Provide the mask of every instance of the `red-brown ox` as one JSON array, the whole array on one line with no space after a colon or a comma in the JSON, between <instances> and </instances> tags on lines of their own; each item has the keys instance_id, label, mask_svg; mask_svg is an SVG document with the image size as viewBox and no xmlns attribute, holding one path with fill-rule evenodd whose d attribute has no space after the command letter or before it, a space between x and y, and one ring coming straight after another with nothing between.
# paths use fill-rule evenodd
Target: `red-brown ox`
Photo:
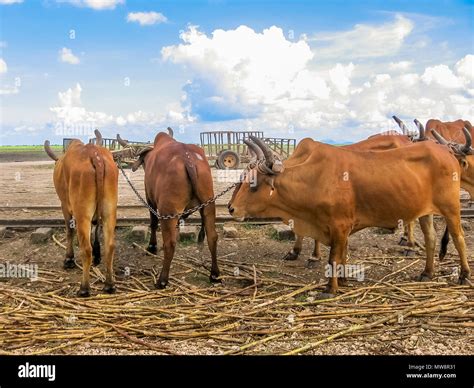
<instances>
[{"instance_id":1,"label":"red-brown ox","mask_svg":"<svg viewBox=\"0 0 474 388\"><path fill-rule=\"evenodd\" d=\"M433 140L436 140L435 136L434 136L432 131L434 130L445 139L452 142L461 143L464 141L463 128L467 128L471 135L474 136L473 128L470 122L466 120L459 119L455 121L451 122L443 122L437 119L431 119L426 122L425 136Z\"/></svg>"},{"instance_id":2,"label":"red-brown ox","mask_svg":"<svg viewBox=\"0 0 474 388\"><path fill-rule=\"evenodd\" d=\"M396 228L401 219L405 224L419 218L424 235L427 258L425 268L419 280L431 279L434 272L433 264L435 244L435 232L432 221L432 214L440 214L445 218L459 254L461 266L460 281L464 282L470 275L465 243L460 221L460 204L459 200L460 180L452 177L461 177L461 166L457 159L445 146L429 142L416 143L402 148L378 152L362 152L343 149L307 139L302 140L291 157L283 164L276 159L265 144L256 138L251 138L261 149L265 157L252 167L256 171L258 184L253 187L247 179L237 186L228 205L229 211L238 221L248 217L279 217L287 224L293 219L296 234L317 239L330 247L329 264L334 268L341 264L345 266L348 236L367 227ZM331 297L338 291L338 275L333 272L322 297Z\"/></svg>"},{"instance_id":3,"label":"red-brown ox","mask_svg":"<svg viewBox=\"0 0 474 388\"><path fill-rule=\"evenodd\" d=\"M370 136L368 139L352 144L340 147L345 149L364 152L371 151L383 151L402 147L413 144L414 136L400 119L395 116L392 117L398 124L404 133L402 134L396 131L385 132ZM297 260L302 248L303 236L297 235L295 243L292 249L282 259L292 261ZM315 239L312 255L307 261L307 267L312 269L321 258L321 253L319 241ZM406 225L405 230L406 238L408 247L415 247L414 228L414 224L413 222Z\"/></svg>"},{"instance_id":4,"label":"red-brown ox","mask_svg":"<svg viewBox=\"0 0 474 388\"><path fill-rule=\"evenodd\" d=\"M161 132L156 135L153 147L144 148L139 153L139 158L132 168L134 171L143 163L145 174L145 189L147 202L150 207L158 210L158 215L175 215L208 200L214 196L212 176L210 168L204 152L199 146L178 142L166 133ZM211 282L218 282L219 272L217 261L217 233L215 229L215 204L212 203L200 210L202 221L201 230L198 237L198 242L202 243L206 234L212 261L210 278ZM163 240L164 258L163 267L159 278L156 284L156 288L165 288L168 282L170 266L175 250L178 233L177 229L179 218L161 219L160 222ZM150 211L151 229L151 235L149 245L147 250L152 253L157 253L157 242L156 233L158 225L158 218ZM122 146L127 146L126 142L121 141Z\"/></svg>"},{"instance_id":5,"label":"red-brown ox","mask_svg":"<svg viewBox=\"0 0 474 388\"><path fill-rule=\"evenodd\" d=\"M436 141L443 141L446 143L450 142L459 143L463 137L463 129L467 130L474 137L474 129L469 121L460 119L450 122L445 122L435 119L429 119L426 124L426 130L418 120L414 120L419 129L421 134L420 137ZM462 184L473 176L474 176L474 166L471 165L474 161L472 157L468 156L467 159L468 163L465 170L463 180L461 183L461 187L470 193L471 198L474 198L474 191L472 186L468 184ZM441 240L439 255L441 261L446 256L448 243L449 243L449 234L447 226Z\"/></svg>"},{"instance_id":6,"label":"red-brown ox","mask_svg":"<svg viewBox=\"0 0 474 388\"><path fill-rule=\"evenodd\" d=\"M106 271L105 292L111 293L115 292L113 273L113 261L115 245L114 234L116 223L116 217L118 182L118 171L111 154L108 150L98 145L88 144L84 145L80 140L72 140L63 156L58 158L51 149L49 141L45 141L44 146L46 152L55 162L53 178L56 191L61 202L61 206L65 221L67 242L66 257L64 263L64 268L71 268L75 267L73 244L74 229L76 228L83 269L83 277L78 295L83 297L90 296L89 272L92 262L92 256L94 252L94 265L98 265L100 261L99 224L103 227ZM91 225L96 224L94 245L91 247ZM96 130L97 144L101 144L101 134Z\"/></svg>"}]
</instances>

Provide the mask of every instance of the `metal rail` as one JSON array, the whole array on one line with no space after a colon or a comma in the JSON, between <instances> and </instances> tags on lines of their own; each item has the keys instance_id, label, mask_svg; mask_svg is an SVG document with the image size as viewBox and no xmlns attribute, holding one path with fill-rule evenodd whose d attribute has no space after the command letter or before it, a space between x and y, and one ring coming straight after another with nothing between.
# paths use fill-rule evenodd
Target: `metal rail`
<instances>
[{"instance_id":1,"label":"metal rail","mask_svg":"<svg viewBox=\"0 0 474 388\"><path fill-rule=\"evenodd\" d=\"M64 218L51 218L47 219L41 218L33 218L31 219L0 219L0 226L12 228L28 228L51 227L64 227ZM150 221L149 217L128 217L126 218L121 218L117 219L117 227L126 227L141 224L148 224ZM254 218L250 218L244 223L255 225L264 225L277 223L281 223L281 220L277 218L264 218L258 219ZM216 224L223 224L223 223L235 221L231 216L218 216L216 219ZM200 217L186 218L186 224L200 225L202 221Z\"/></svg>"}]
</instances>

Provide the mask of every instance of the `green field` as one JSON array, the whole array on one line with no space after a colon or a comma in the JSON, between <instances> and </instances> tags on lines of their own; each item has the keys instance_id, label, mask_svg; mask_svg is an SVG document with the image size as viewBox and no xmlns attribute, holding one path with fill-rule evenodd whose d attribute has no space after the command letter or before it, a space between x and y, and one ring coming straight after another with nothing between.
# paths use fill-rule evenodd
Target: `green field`
<instances>
[{"instance_id":1,"label":"green field","mask_svg":"<svg viewBox=\"0 0 474 388\"><path fill-rule=\"evenodd\" d=\"M0 152L31 152L44 151L43 145L2 145L4 146L0 146ZM62 145L51 145L52 150L62 151Z\"/></svg>"}]
</instances>

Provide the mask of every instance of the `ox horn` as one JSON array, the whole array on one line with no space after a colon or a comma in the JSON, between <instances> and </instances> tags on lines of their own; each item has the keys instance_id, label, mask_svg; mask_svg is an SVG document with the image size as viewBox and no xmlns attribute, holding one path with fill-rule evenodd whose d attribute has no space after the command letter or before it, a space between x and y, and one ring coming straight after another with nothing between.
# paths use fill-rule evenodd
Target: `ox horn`
<instances>
[{"instance_id":1,"label":"ox horn","mask_svg":"<svg viewBox=\"0 0 474 388\"><path fill-rule=\"evenodd\" d=\"M263 152L262 151L256 144L249 140L245 139L244 142L248 147L250 149L256 154L257 158L257 160L263 160L264 156Z\"/></svg>"},{"instance_id":2,"label":"ox horn","mask_svg":"<svg viewBox=\"0 0 474 388\"><path fill-rule=\"evenodd\" d=\"M53 151L50 146L50 141L48 140L47 139L44 143L44 147L45 151L49 157L55 161L59 160L58 159L58 158Z\"/></svg>"},{"instance_id":3,"label":"ox horn","mask_svg":"<svg viewBox=\"0 0 474 388\"><path fill-rule=\"evenodd\" d=\"M466 141L465 145L463 146L461 150L464 154L468 154L471 152L472 138L472 136L466 126L465 128L464 126L463 131Z\"/></svg>"},{"instance_id":4,"label":"ox horn","mask_svg":"<svg viewBox=\"0 0 474 388\"><path fill-rule=\"evenodd\" d=\"M419 131L419 140L425 140L425 129L421 122L420 122L416 119L414 119L414 121Z\"/></svg>"},{"instance_id":5,"label":"ox horn","mask_svg":"<svg viewBox=\"0 0 474 388\"><path fill-rule=\"evenodd\" d=\"M392 117L397 123L401 129L404 135L408 135L409 131L405 124L404 124L402 120L401 120L396 116L392 116Z\"/></svg>"},{"instance_id":6,"label":"ox horn","mask_svg":"<svg viewBox=\"0 0 474 388\"><path fill-rule=\"evenodd\" d=\"M167 129L168 133L171 138L174 138L174 132L172 128L171 127L167 127Z\"/></svg>"},{"instance_id":7,"label":"ox horn","mask_svg":"<svg viewBox=\"0 0 474 388\"><path fill-rule=\"evenodd\" d=\"M436 130L432 129L431 132L432 134L438 142L439 143L443 145L448 145L448 143Z\"/></svg>"},{"instance_id":8,"label":"ox horn","mask_svg":"<svg viewBox=\"0 0 474 388\"><path fill-rule=\"evenodd\" d=\"M266 144L259 138L252 135L248 137L260 148L263 153L266 163L269 167L271 167L274 161L274 156L272 152Z\"/></svg>"},{"instance_id":9,"label":"ox horn","mask_svg":"<svg viewBox=\"0 0 474 388\"><path fill-rule=\"evenodd\" d=\"M128 141L123 140L120 136L118 133L116 137L118 142L122 147L127 147L128 145Z\"/></svg>"},{"instance_id":10,"label":"ox horn","mask_svg":"<svg viewBox=\"0 0 474 388\"><path fill-rule=\"evenodd\" d=\"M96 141L95 144L101 146L103 145L103 139L101 134L99 130L95 128L94 133L96 137Z\"/></svg>"}]
</instances>

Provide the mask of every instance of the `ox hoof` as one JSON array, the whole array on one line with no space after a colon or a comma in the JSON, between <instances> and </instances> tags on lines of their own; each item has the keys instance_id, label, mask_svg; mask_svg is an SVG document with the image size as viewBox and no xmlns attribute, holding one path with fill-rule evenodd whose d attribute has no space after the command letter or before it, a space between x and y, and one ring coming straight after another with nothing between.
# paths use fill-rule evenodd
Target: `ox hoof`
<instances>
[{"instance_id":1,"label":"ox hoof","mask_svg":"<svg viewBox=\"0 0 474 388\"><path fill-rule=\"evenodd\" d=\"M316 268L317 265L319 261L319 259L315 258L311 258L307 260L306 264L306 268L311 269Z\"/></svg>"},{"instance_id":2,"label":"ox hoof","mask_svg":"<svg viewBox=\"0 0 474 388\"><path fill-rule=\"evenodd\" d=\"M215 275L216 274L211 274L209 278L210 282L213 283L222 283L222 280L219 278L219 274Z\"/></svg>"},{"instance_id":3,"label":"ox hoof","mask_svg":"<svg viewBox=\"0 0 474 388\"><path fill-rule=\"evenodd\" d=\"M418 281L423 282L427 282L432 280L432 276L428 275L427 273L423 272L420 276L419 274Z\"/></svg>"},{"instance_id":4,"label":"ox hoof","mask_svg":"<svg viewBox=\"0 0 474 388\"><path fill-rule=\"evenodd\" d=\"M461 285L467 285L472 286L472 282L467 278L469 277L460 277L458 283Z\"/></svg>"},{"instance_id":5,"label":"ox hoof","mask_svg":"<svg viewBox=\"0 0 474 388\"><path fill-rule=\"evenodd\" d=\"M155 245L150 244L147 248L146 250L150 253L155 254L156 256L157 252L157 246Z\"/></svg>"},{"instance_id":6,"label":"ox hoof","mask_svg":"<svg viewBox=\"0 0 474 388\"><path fill-rule=\"evenodd\" d=\"M113 284L105 284L103 288L103 291L109 294L114 294L116 291L116 286Z\"/></svg>"},{"instance_id":7,"label":"ox hoof","mask_svg":"<svg viewBox=\"0 0 474 388\"><path fill-rule=\"evenodd\" d=\"M90 290L89 288L85 288L81 287L78 292L77 295L77 296L82 297L89 297L90 295Z\"/></svg>"},{"instance_id":8,"label":"ox hoof","mask_svg":"<svg viewBox=\"0 0 474 388\"><path fill-rule=\"evenodd\" d=\"M295 252L293 251L295 250L290 250L283 258L283 260L288 261L293 261L298 259L299 254Z\"/></svg>"},{"instance_id":9,"label":"ox hoof","mask_svg":"<svg viewBox=\"0 0 474 388\"><path fill-rule=\"evenodd\" d=\"M412 257L416 255L416 251L415 251L411 249L405 249L404 252L404 256L407 257Z\"/></svg>"},{"instance_id":10,"label":"ox hoof","mask_svg":"<svg viewBox=\"0 0 474 388\"><path fill-rule=\"evenodd\" d=\"M64 261L63 265L64 269L72 269L76 267L76 262L75 264L74 258L66 258Z\"/></svg>"},{"instance_id":11,"label":"ox hoof","mask_svg":"<svg viewBox=\"0 0 474 388\"><path fill-rule=\"evenodd\" d=\"M165 289L167 286L168 282L166 281L159 281L155 283L155 287L158 289Z\"/></svg>"},{"instance_id":12,"label":"ox hoof","mask_svg":"<svg viewBox=\"0 0 474 388\"><path fill-rule=\"evenodd\" d=\"M320 300L331 299L335 297L336 295L333 293L326 292L322 292L317 295L317 299Z\"/></svg>"},{"instance_id":13,"label":"ox hoof","mask_svg":"<svg viewBox=\"0 0 474 388\"><path fill-rule=\"evenodd\" d=\"M94 257L93 260L93 266L97 266L101 263L101 259L100 257L96 258L98 257Z\"/></svg>"}]
</instances>

